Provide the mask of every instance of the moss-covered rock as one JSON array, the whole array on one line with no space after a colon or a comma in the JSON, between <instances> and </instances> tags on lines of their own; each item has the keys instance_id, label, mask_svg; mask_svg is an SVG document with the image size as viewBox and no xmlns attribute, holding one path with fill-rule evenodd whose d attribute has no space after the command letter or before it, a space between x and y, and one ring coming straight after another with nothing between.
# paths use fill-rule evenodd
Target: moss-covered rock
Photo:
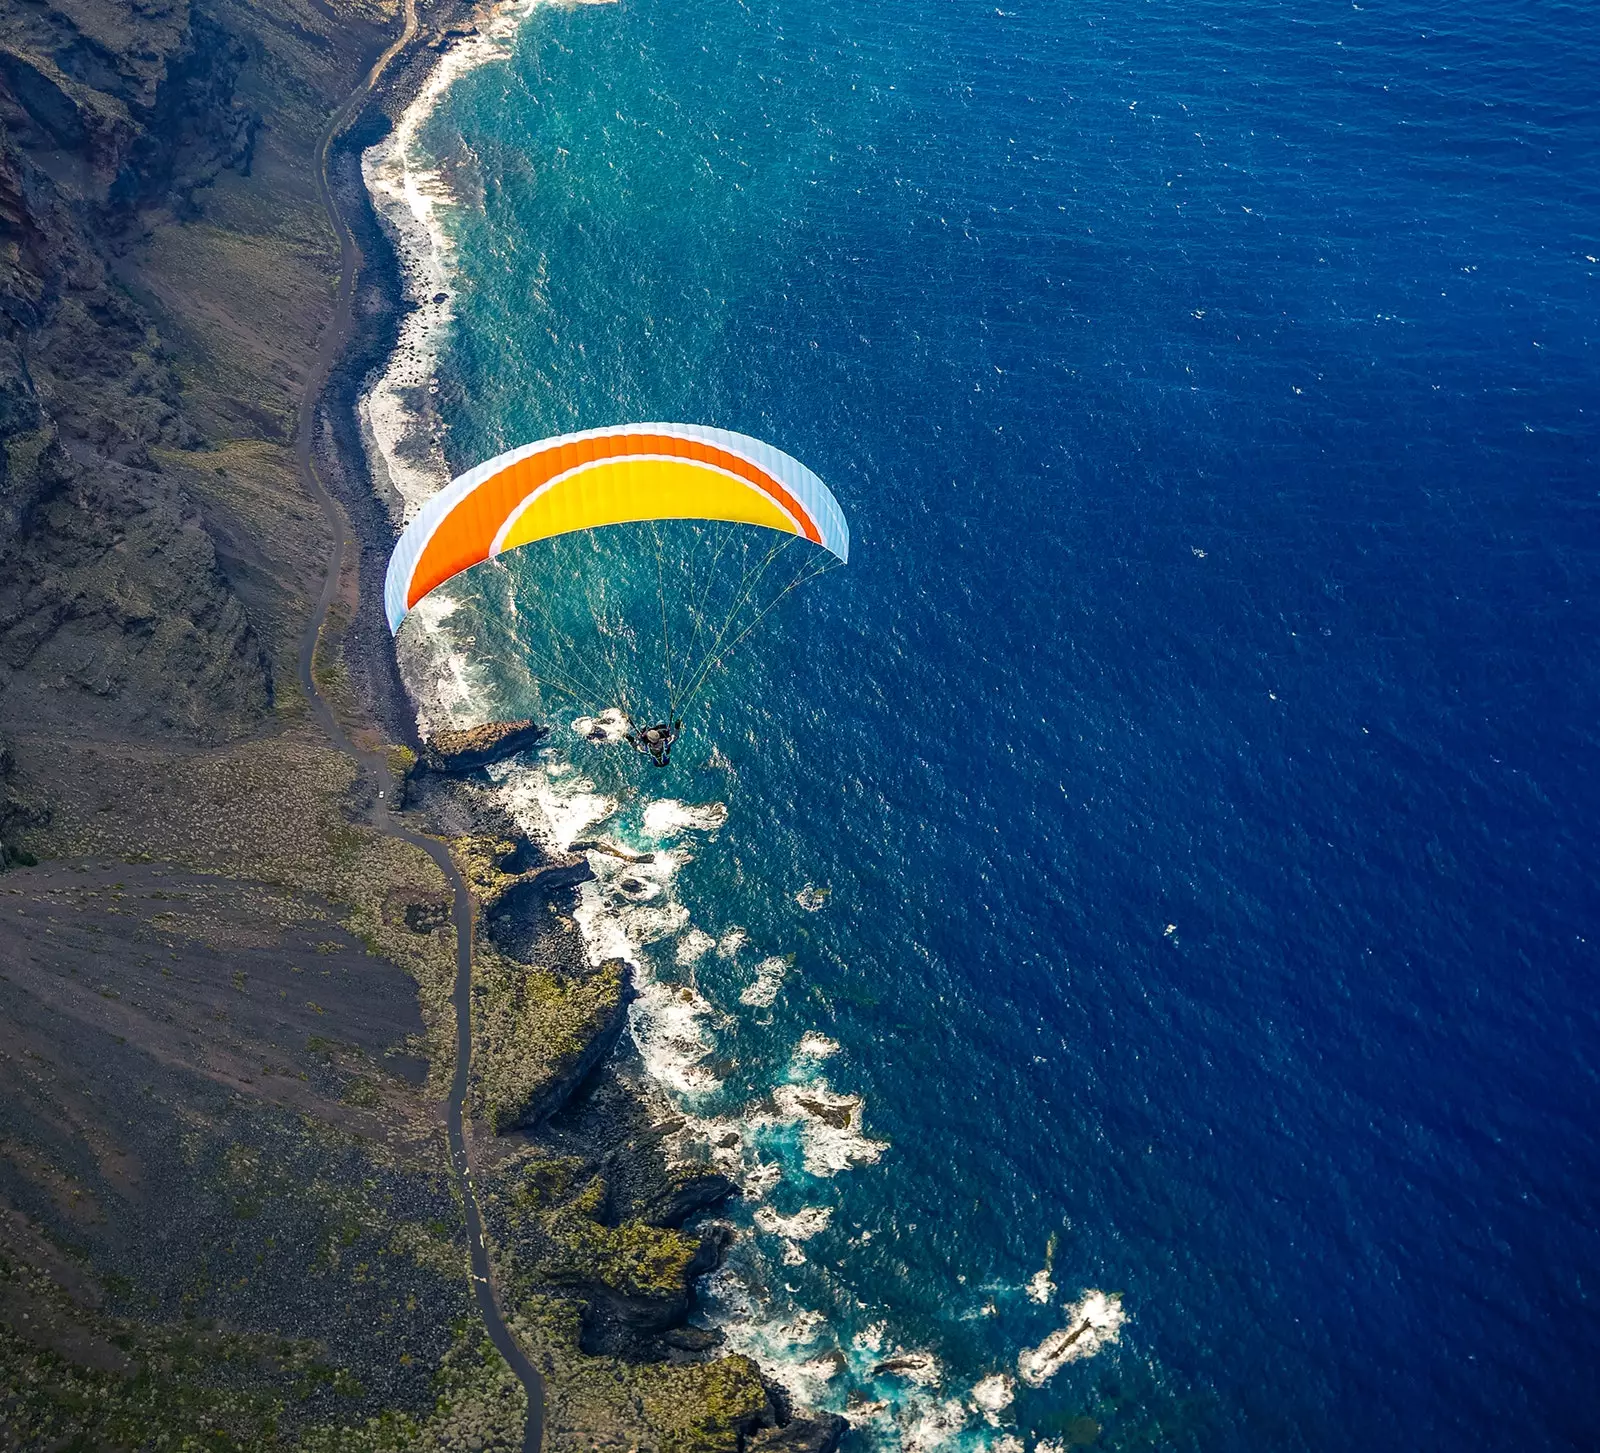
<instances>
[{"instance_id":1,"label":"moss-covered rock","mask_svg":"<svg viewBox=\"0 0 1600 1453\"><path fill-rule=\"evenodd\" d=\"M536 1153L520 1161L489 1199L495 1249L515 1298L565 1290L580 1310L575 1342L587 1351L650 1359L710 1350L718 1338L699 1343L663 1336L683 1328L691 1308L695 1280L720 1262L728 1230L720 1224L693 1233L652 1225L635 1216L617 1216L606 1177L577 1157Z\"/></svg>"},{"instance_id":2,"label":"moss-covered rock","mask_svg":"<svg viewBox=\"0 0 1600 1453\"><path fill-rule=\"evenodd\" d=\"M534 1351L546 1375L545 1453L588 1453L596 1447L632 1448L653 1453L740 1453L761 1430L775 1426L781 1418L754 1362L739 1354L700 1364L638 1363L608 1356L588 1356L575 1349L579 1315L570 1302L535 1292L523 1298L511 1319L519 1339Z\"/></svg>"},{"instance_id":3,"label":"moss-covered rock","mask_svg":"<svg viewBox=\"0 0 1600 1453\"><path fill-rule=\"evenodd\" d=\"M481 914L489 921L508 913L534 911L538 901L593 877L586 856L577 853L548 857L522 836L457 836L452 842L452 851L466 878Z\"/></svg>"},{"instance_id":4,"label":"moss-covered rock","mask_svg":"<svg viewBox=\"0 0 1600 1453\"><path fill-rule=\"evenodd\" d=\"M516 963L481 945L475 958L473 993L474 1079L478 1110L495 1132L537 1124L559 1109L620 1036L633 993L628 966L620 959L608 960L586 977L568 977L540 967Z\"/></svg>"},{"instance_id":5,"label":"moss-covered rock","mask_svg":"<svg viewBox=\"0 0 1600 1453\"><path fill-rule=\"evenodd\" d=\"M599 1219L605 1204L606 1189L603 1179L596 1175L580 1193L564 1204L542 1214L539 1269L543 1279L553 1284L603 1288L648 1305L640 1321L657 1320L663 1327L681 1316L686 1307L690 1282L701 1256L702 1238L632 1220L611 1227Z\"/></svg>"}]
</instances>

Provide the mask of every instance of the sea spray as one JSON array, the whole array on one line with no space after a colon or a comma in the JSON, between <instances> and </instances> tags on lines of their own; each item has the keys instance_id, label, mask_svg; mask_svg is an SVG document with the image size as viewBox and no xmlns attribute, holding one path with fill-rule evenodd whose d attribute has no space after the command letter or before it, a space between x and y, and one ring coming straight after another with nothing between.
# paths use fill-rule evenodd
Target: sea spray
<instances>
[{"instance_id":1,"label":"sea spray","mask_svg":"<svg viewBox=\"0 0 1600 1453\"><path fill-rule=\"evenodd\" d=\"M1018 1358L1018 1374L1031 1387L1041 1387L1068 1363L1089 1358L1119 1339L1126 1317L1120 1295L1091 1290L1067 1310L1066 1324L1036 1346L1023 1351Z\"/></svg>"}]
</instances>

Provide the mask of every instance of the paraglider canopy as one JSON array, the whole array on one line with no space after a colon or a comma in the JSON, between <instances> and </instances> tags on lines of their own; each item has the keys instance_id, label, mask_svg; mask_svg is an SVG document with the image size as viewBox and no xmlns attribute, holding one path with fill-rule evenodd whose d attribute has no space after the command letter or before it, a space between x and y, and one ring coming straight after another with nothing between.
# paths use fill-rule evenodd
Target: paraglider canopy
<instances>
[{"instance_id":1,"label":"paraglider canopy","mask_svg":"<svg viewBox=\"0 0 1600 1453\"><path fill-rule=\"evenodd\" d=\"M651 422L547 438L500 455L456 479L425 504L397 542L387 572L384 606L393 632L427 594L476 566L522 551L504 606L486 626L492 639L513 641L517 659L533 682L589 709L615 708L628 724L624 737L658 766L666 767L686 709L733 652L790 592L849 558L849 529L835 497L817 476L789 455L750 436L692 425ZM524 548L545 541L538 555Z\"/></svg>"},{"instance_id":2,"label":"paraglider canopy","mask_svg":"<svg viewBox=\"0 0 1600 1453\"><path fill-rule=\"evenodd\" d=\"M792 457L759 440L723 430L680 424L635 424L552 437L506 453L462 475L428 501L401 536L390 561L385 588L386 613L393 632L422 597L460 572L512 549L569 532L638 521L705 520L753 525L810 540L844 563L849 557L849 530L839 505L822 481Z\"/></svg>"}]
</instances>

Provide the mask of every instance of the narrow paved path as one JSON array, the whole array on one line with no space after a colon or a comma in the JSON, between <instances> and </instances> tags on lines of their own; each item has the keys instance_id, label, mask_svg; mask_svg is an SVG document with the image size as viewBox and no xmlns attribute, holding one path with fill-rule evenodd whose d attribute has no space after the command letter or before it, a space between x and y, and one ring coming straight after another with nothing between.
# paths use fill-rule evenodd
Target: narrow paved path
<instances>
[{"instance_id":1,"label":"narrow paved path","mask_svg":"<svg viewBox=\"0 0 1600 1453\"><path fill-rule=\"evenodd\" d=\"M301 474L327 520L332 537L328 566L320 597L301 644L297 673L313 714L335 745L356 762L359 772L375 787L377 807L370 821L377 830L422 849L436 862L451 886L458 957L454 996L457 1028L456 1066L447 1108L450 1165L464 1204L469 1240L472 1290L491 1341L524 1385L528 1408L523 1453L539 1453L543 1438L544 1380L513 1338L500 1307L492 1277L466 1144L464 1113L471 1054L472 901L465 882L443 843L410 830L391 812L391 775L384 754L362 751L344 731L316 687L312 671L318 638L337 591L350 528L320 473L315 447L317 413L326 384L346 345L350 333L354 287L361 261L360 249L337 204L329 174L329 156L338 137L354 119L397 54L413 39L417 30L416 0L404 0L404 27L332 118L316 153L320 197L340 243L340 276L333 317L324 333L300 405L297 424L296 457Z\"/></svg>"}]
</instances>

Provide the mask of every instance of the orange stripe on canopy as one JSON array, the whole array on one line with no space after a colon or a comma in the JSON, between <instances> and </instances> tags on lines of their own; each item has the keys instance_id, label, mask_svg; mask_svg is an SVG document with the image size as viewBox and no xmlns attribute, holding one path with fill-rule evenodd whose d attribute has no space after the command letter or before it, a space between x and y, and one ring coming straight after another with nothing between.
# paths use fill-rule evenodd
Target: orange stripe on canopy
<instances>
[{"instance_id":1,"label":"orange stripe on canopy","mask_svg":"<svg viewBox=\"0 0 1600 1453\"><path fill-rule=\"evenodd\" d=\"M701 440L662 434L619 433L569 440L511 463L475 487L437 523L418 559L404 594L407 609L453 575L488 558L499 531L516 508L544 484L583 465L630 455L664 456L695 461L738 476L769 497L795 520L805 538L821 545L823 536L813 516L773 474L748 460Z\"/></svg>"}]
</instances>

